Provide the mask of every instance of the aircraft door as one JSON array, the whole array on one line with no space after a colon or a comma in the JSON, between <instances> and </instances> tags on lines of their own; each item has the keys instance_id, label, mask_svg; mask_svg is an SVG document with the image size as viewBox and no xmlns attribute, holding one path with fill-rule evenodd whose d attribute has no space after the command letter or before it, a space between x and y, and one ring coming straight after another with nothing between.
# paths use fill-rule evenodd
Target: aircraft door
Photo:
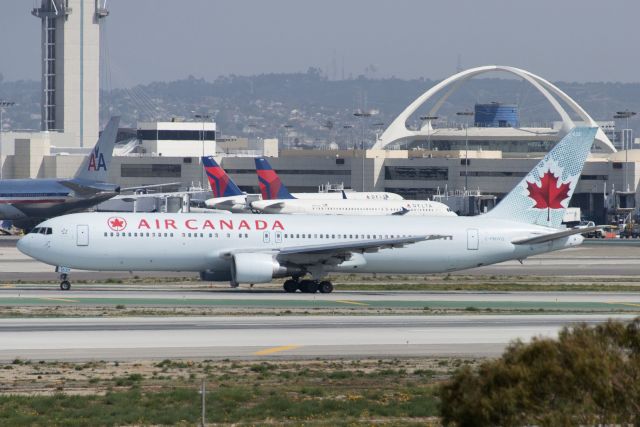
<instances>
[{"instance_id":1,"label":"aircraft door","mask_svg":"<svg viewBox=\"0 0 640 427\"><path fill-rule=\"evenodd\" d=\"M467 229L467 249L470 250L478 250L479 246L479 233L478 229Z\"/></svg>"},{"instance_id":2,"label":"aircraft door","mask_svg":"<svg viewBox=\"0 0 640 427\"><path fill-rule=\"evenodd\" d=\"M77 245L80 246L88 246L89 244L89 230L88 225L77 225Z\"/></svg>"},{"instance_id":3,"label":"aircraft door","mask_svg":"<svg viewBox=\"0 0 640 427\"><path fill-rule=\"evenodd\" d=\"M280 231L276 231L275 234L275 243L282 243L282 233Z\"/></svg>"},{"instance_id":4,"label":"aircraft door","mask_svg":"<svg viewBox=\"0 0 640 427\"><path fill-rule=\"evenodd\" d=\"M263 243L269 243L270 241L270 232L268 231L264 231L263 234Z\"/></svg>"}]
</instances>

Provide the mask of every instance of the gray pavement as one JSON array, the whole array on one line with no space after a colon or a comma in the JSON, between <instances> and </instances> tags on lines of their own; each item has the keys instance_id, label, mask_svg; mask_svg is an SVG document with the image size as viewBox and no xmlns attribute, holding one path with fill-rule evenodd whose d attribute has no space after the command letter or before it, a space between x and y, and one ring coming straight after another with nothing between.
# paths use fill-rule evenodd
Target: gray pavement
<instances>
[{"instance_id":1,"label":"gray pavement","mask_svg":"<svg viewBox=\"0 0 640 427\"><path fill-rule=\"evenodd\" d=\"M561 327L579 322L596 323L605 322L611 315L585 315L467 316L384 316L295 316L166 318L102 318L80 319L67 318L49 319L0 319L0 362L20 358L34 360L122 360L176 357L187 358L210 358L233 357L241 358L366 357L424 356L445 355L489 356L499 354L510 341L517 339L527 341L536 336L555 337ZM630 320L633 316L615 315L615 319Z\"/></svg>"}]
</instances>

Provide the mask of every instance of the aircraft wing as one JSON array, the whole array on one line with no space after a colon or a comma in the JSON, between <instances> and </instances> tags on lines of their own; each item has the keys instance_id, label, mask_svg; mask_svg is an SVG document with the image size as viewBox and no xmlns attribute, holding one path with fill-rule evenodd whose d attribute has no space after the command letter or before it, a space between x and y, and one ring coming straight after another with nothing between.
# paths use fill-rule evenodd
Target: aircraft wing
<instances>
[{"instance_id":1,"label":"aircraft wing","mask_svg":"<svg viewBox=\"0 0 640 427\"><path fill-rule=\"evenodd\" d=\"M226 200L218 202L211 202L210 205L212 208L219 209L229 209L233 207L236 203L236 201L232 200L228 199L230 200ZM214 199L208 199L211 200L216 200Z\"/></svg>"},{"instance_id":2,"label":"aircraft wing","mask_svg":"<svg viewBox=\"0 0 640 427\"><path fill-rule=\"evenodd\" d=\"M151 188L155 188L168 186L177 185L182 185L182 182L169 182L171 183L153 184L146 185L131 187L121 188L122 193L123 192L125 191L140 190ZM197 192L204 192L204 190L200 191Z\"/></svg>"},{"instance_id":3,"label":"aircraft wing","mask_svg":"<svg viewBox=\"0 0 640 427\"><path fill-rule=\"evenodd\" d=\"M263 211L267 209L280 209L284 207L285 203L286 202L277 202L258 208L254 208L260 211Z\"/></svg>"},{"instance_id":4,"label":"aircraft wing","mask_svg":"<svg viewBox=\"0 0 640 427\"><path fill-rule=\"evenodd\" d=\"M373 239L312 245L294 246L274 250L254 249L244 249L236 251L224 253L222 256L231 258L235 253L262 253L269 252L273 253L277 260L281 262L289 262L294 264L307 266L317 264L332 264L336 265L351 258L351 254L364 253L371 253L386 249L397 248L422 241L444 239L448 236L440 235L421 235L411 237L379 239Z\"/></svg>"},{"instance_id":5,"label":"aircraft wing","mask_svg":"<svg viewBox=\"0 0 640 427\"><path fill-rule=\"evenodd\" d=\"M574 228L560 231L553 233L543 234L538 236L522 239L511 241L515 245L535 244L549 242L558 239L578 234L589 233L602 228L602 226L594 226L596 227Z\"/></svg>"},{"instance_id":6,"label":"aircraft wing","mask_svg":"<svg viewBox=\"0 0 640 427\"><path fill-rule=\"evenodd\" d=\"M96 189L89 186L85 186L76 182L70 180L66 181L59 181L60 184L68 188L74 192L77 196L82 197L88 197L94 195L101 191Z\"/></svg>"}]
</instances>

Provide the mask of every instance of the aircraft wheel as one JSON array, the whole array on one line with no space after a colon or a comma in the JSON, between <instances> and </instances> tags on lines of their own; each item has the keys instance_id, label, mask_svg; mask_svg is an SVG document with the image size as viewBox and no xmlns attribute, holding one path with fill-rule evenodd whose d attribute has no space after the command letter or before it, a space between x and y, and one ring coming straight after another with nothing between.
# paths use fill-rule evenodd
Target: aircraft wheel
<instances>
[{"instance_id":1,"label":"aircraft wheel","mask_svg":"<svg viewBox=\"0 0 640 427\"><path fill-rule=\"evenodd\" d=\"M323 281L319 283L319 291L324 294L329 293L331 293L333 290L333 286L331 282L329 281Z\"/></svg>"},{"instance_id":2,"label":"aircraft wheel","mask_svg":"<svg viewBox=\"0 0 640 427\"><path fill-rule=\"evenodd\" d=\"M289 279L284 282L283 287L286 293L292 293L296 292L299 286L297 281L293 280L294 279Z\"/></svg>"},{"instance_id":3,"label":"aircraft wheel","mask_svg":"<svg viewBox=\"0 0 640 427\"><path fill-rule=\"evenodd\" d=\"M299 288L302 293L311 293L311 286L313 282L310 280L301 280L299 284Z\"/></svg>"},{"instance_id":4,"label":"aircraft wheel","mask_svg":"<svg viewBox=\"0 0 640 427\"><path fill-rule=\"evenodd\" d=\"M70 290L71 286L70 282L67 280L63 280L60 284L60 289L64 291L66 291Z\"/></svg>"},{"instance_id":5,"label":"aircraft wheel","mask_svg":"<svg viewBox=\"0 0 640 427\"><path fill-rule=\"evenodd\" d=\"M309 281L308 288L308 292L310 293L314 293L318 292L319 288L319 286L318 282L314 280L315 281Z\"/></svg>"}]
</instances>

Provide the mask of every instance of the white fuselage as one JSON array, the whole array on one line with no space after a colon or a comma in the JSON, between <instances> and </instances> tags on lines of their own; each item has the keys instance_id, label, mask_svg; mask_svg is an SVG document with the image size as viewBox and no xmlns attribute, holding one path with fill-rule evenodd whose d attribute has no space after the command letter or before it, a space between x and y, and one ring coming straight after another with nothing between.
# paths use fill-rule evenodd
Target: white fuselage
<instances>
[{"instance_id":1,"label":"white fuselage","mask_svg":"<svg viewBox=\"0 0 640 427\"><path fill-rule=\"evenodd\" d=\"M394 216L387 217L280 215L234 215L127 213L115 215L111 213L85 213L62 216L45 221L37 227L51 228L49 234L29 233L18 242L18 248L24 253L48 264L86 270L195 271L228 271L230 267L229 253L256 253L308 246L410 236L438 235L442 237L406 245L401 248L383 249L373 253L357 253L349 260L336 266L322 266L326 272L336 271L421 274L461 270L534 255L580 244L583 237L575 235L545 243L529 245L514 245L512 241L557 231L544 227L482 217L439 217L429 218Z\"/></svg>"},{"instance_id":2,"label":"white fuselage","mask_svg":"<svg viewBox=\"0 0 640 427\"><path fill-rule=\"evenodd\" d=\"M447 205L439 202L430 201L402 200L358 200L346 199L324 200L281 199L279 200L264 200L252 202L251 206L258 211L269 214L302 214L325 215L361 215L365 216L376 215L394 215L423 216L457 216Z\"/></svg>"},{"instance_id":3,"label":"white fuselage","mask_svg":"<svg viewBox=\"0 0 640 427\"><path fill-rule=\"evenodd\" d=\"M247 195L244 194L235 196L226 196L207 199L205 203L207 207L228 210L235 213L245 213L250 212L251 207L247 200L248 195L251 200L260 201L260 195L254 194ZM348 200L361 201L402 201L403 197L395 193L381 192L359 192L351 191L345 193ZM303 205L309 201L332 201L345 199L342 192L320 192L316 193L291 193L295 199L286 199L289 200L297 200L304 201Z\"/></svg>"}]
</instances>

